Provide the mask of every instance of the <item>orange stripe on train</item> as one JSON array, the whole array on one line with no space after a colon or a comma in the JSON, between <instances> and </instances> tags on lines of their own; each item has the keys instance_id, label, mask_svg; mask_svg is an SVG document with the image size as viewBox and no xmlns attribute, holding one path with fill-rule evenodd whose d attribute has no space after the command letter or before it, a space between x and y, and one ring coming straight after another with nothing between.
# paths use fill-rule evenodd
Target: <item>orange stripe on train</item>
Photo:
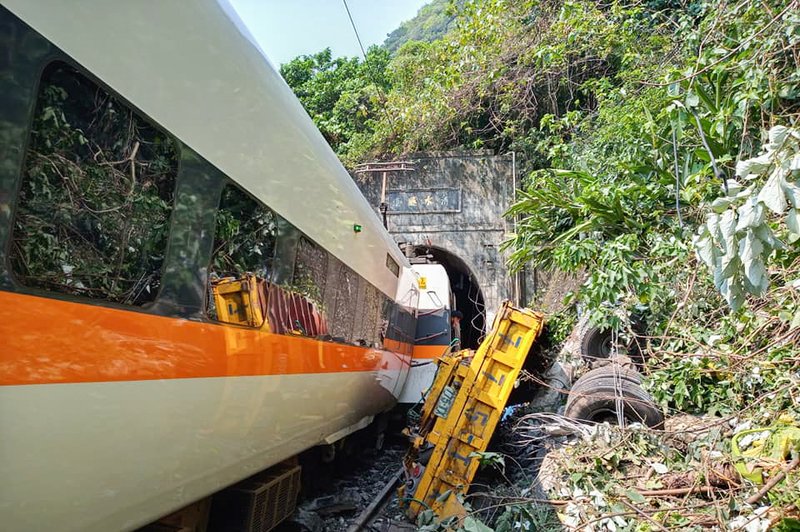
<instances>
[{"instance_id":1,"label":"orange stripe on train","mask_svg":"<svg viewBox=\"0 0 800 532\"><path fill-rule=\"evenodd\" d=\"M409 363L409 357L400 353L320 341L312 338L274 334L254 329L151 315L137 312L0 291L0 385L147 380L189 378L398 370ZM395 350L408 352L409 345L387 341Z\"/></svg>"},{"instance_id":2,"label":"orange stripe on train","mask_svg":"<svg viewBox=\"0 0 800 532\"><path fill-rule=\"evenodd\" d=\"M412 359L436 359L440 357L444 354L450 352L450 347L447 345L415 345L413 348L413 352Z\"/></svg>"}]
</instances>

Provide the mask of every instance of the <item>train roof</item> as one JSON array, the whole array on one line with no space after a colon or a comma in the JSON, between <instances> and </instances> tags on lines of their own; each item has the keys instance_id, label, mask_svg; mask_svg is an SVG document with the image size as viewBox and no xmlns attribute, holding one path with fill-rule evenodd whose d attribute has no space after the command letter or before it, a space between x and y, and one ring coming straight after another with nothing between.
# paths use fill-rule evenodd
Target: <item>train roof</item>
<instances>
[{"instance_id":1,"label":"train roof","mask_svg":"<svg viewBox=\"0 0 800 532\"><path fill-rule=\"evenodd\" d=\"M386 253L399 265L409 265L343 166L283 79L249 34L227 0L195 0L191 2L134 2L118 0L2 0L2 4L64 51L87 70L270 207L389 296L394 297L397 280L386 264ZM354 223L362 226L362 232L354 231Z\"/></svg>"}]
</instances>

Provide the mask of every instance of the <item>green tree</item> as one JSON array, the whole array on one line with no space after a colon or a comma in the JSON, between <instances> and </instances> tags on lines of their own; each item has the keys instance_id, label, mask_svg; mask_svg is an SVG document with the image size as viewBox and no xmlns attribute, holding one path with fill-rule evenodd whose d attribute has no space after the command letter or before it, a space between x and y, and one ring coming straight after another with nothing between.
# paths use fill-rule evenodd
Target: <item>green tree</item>
<instances>
[{"instance_id":1,"label":"green tree","mask_svg":"<svg viewBox=\"0 0 800 532\"><path fill-rule=\"evenodd\" d=\"M351 141L372 132L372 124L379 113L386 94L391 86L386 73L386 66L389 61L389 51L373 45L368 51L365 59L351 58L333 58L329 48L316 54L301 56L281 66L280 71L328 142L339 155L346 158Z\"/></svg>"},{"instance_id":2,"label":"green tree","mask_svg":"<svg viewBox=\"0 0 800 532\"><path fill-rule=\"evenodd\" d=\"M434 0L421 8L415 17L402 23L399 27L387 35L383 46L392 53L397 52L406 42L415 41L432 42L444 36L454 25L456 18L452 0Z\"/></svg>"}]
</instances>

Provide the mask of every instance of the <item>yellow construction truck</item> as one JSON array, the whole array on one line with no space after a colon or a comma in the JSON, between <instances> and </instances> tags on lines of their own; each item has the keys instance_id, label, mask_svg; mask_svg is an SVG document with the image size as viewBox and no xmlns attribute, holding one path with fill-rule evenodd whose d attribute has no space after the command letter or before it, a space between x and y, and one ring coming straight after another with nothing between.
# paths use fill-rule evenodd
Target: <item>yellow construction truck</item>
<instances>
[{"instance_id":1,"label":"yellow construction truck","mask_svg":"<svg viewBox=\"0 0 800 532\"><path fill-rule=\"evenodd\" d=\"M542 331L544 319L542 314L526 309L518 309L506 301L497 314L492 329L476 351L466 350L444 355L437 360L438 369L425 400L418 423L406 430L412 444L404 460L404 483L399 492L400 500L407 502L407 515L414 519L422 510L431 509L442 519L452 516L464 516L464 509L458 499L467 491L480 462L480 453L485 451L533 343Z\"/></svg>"}]
</instances>

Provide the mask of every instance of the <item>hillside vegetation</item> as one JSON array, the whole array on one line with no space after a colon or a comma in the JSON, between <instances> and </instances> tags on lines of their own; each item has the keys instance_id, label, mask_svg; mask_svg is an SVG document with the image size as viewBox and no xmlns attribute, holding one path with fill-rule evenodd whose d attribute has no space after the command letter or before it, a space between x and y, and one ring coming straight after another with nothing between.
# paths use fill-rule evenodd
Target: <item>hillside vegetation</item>
<instances>
[{"instance_id":1,"label":"hillside vegetation","mask_svg":"<svg viewBox=\"0 0 800 532\"><path fill-rule=\"evenodd\" d=\"M732 463L732 436L749 428L800 427L800 123L800 3L796 0L681 1L469 0L456 7L453 27L437 41L407 41L393 54L385 48L371 48L366 61L331 58L329 52L293 60L281 70L346 166L421 150L484 149L516 152L527 176L509 215L519 218L518 231L506 241L511 264L585 275L585 282L569 299L589 314L593 322L625 332L628 314L643 315L648 323L646 386L669 414L689 413L708 421L702 437L680 448L648 433L617 439L612 452L573 462L567 487L557 495L579 509L562 518L581 526L613 530L689 530L715 526L759 531L776 524L793 530L800 496L800 474L796 468L756 501L746 501L762 486L749 477L713 485L710 467ZM622 471L636 461L679 473L695 472L692 481L709 489L687 489L680 497L644 498ZM492 525L507 531L537 521L527 506L515 503ZM550 318L556 329L574 319L574 309ZM785 442L786 460L797 455L800 437ZM648 489L657 491L659 479L648 473Z\"/></svg>"},{"instance_id":2,"label":"hillside vegetation","mask_svg":"<svg viewBox=\"0 0 800 532\"><path fill-rule=\"evenodd\" d=\"M401 46L410 41L424 41L429 42L439 39L449 31L454 25L456 11L449 0L433 0L420 9L416 16L409 20L404 22L396 29L389 34L382 45L392 53L396 52Z\"/></svg>"}]
</instances>

